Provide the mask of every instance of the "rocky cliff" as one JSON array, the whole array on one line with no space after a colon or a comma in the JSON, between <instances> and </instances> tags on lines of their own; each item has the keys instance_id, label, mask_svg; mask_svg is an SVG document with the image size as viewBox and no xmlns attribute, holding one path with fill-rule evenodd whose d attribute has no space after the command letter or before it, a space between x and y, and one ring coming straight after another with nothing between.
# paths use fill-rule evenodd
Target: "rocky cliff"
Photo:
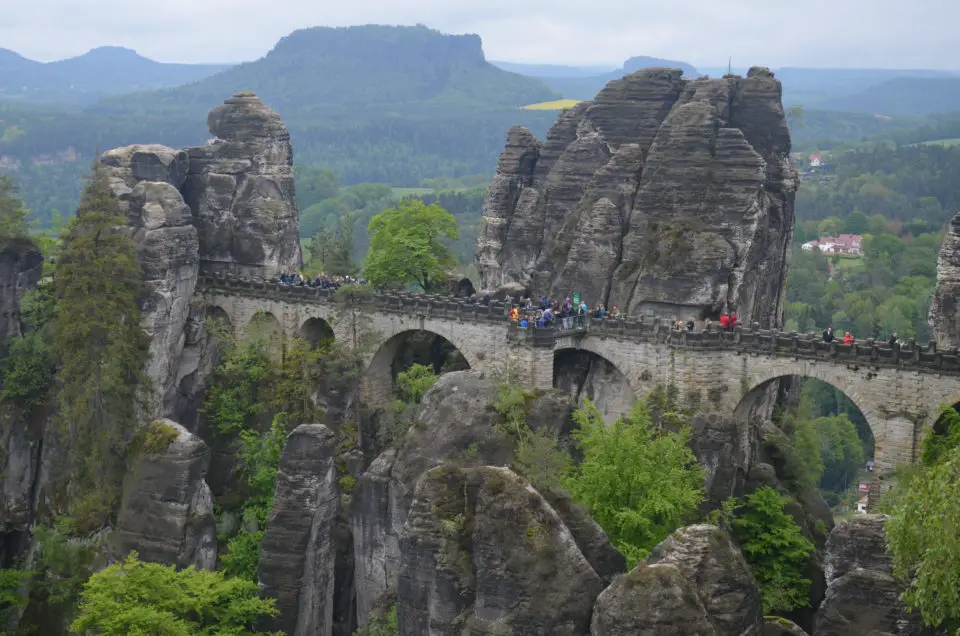
<instances>
[{"instance_id":1,"label":"rocky cliff","mask_svg":"<svg viewBox=\"0 0 960 636\"><path fill-rule=\"evenodd\" d=\"M813 632L814 636L845 636L855 634L888 634L892 636L918 636L924 632L919 615L909 611L899 599L905 588L904 584L893 577L892 556L887 550L884 531L886 517L879 515L857 515L841 522L832 531L827 543L825 566L827 585L826 596L817 611Z\"/></svg>"},{"instance_id":2,"label":"rocky cliff","mask_svg":"<svg viewBox=\"0 0 960 636\"><path fill-rule=\"evenodd\" d=\"M512 128L484 204L476 257L482 285L487 290L517 283L534 292L561 295L580 289L589 303L603 302L633 316L651 313L669 318L713 315L729 309L764 326L780 325L788 247L793 229L793 208L798 179L789 162L790 139L781 103L781 85L766 68L752 68L746 78L684 80L680 70L648 69L609 83L593 101L582 103L562 114L542 143L524 128Z\"/></svg>"},{"instance_id":3,"label":"rocky cliff","mask_svg":"<svg viewBox=\"0 0 960 636\"><path fill-rule=\"evenodd\" d=\"M929 320L933 332L934 340L940 349L960 348L960 213L951 222L940 251L937 272L938 283L931 301Z\"/></svg>"},{"instance_id":4,"label":"rocky cliff","mask_svg":"<svg viewBox=\"0 0 960 636\"><path fill-rule=\"evenodd\" d=\"M199 232L202 271L207 274L220 272L256 278L273 278L286 271L296 271L300 268L299 219L293 179L293 153L288 131L278 114L267 107L252 93L242 91L213 109L208 116L208 128L215 138L203 146L188 148L188 172L182 190Z\"/></svg>"}]
</instances>

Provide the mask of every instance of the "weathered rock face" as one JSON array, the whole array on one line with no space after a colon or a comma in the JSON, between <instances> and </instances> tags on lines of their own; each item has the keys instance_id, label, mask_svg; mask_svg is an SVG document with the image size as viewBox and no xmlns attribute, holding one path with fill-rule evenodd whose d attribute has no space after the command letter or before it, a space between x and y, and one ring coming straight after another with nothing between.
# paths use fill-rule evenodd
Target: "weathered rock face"
<instances>
[{"instance_id":1,"label":"weathered rock face","mask_svg":"<svg viewBox=\"0 0 960 636\"><path fill-rule=\"evenodd\" d=\"M0 295L0 343L4 343L7 339L21 335L20 312L20 301L24 293L39 282L42 271L43 257L36 245L28 239L10 241L0 245L0 287L3 291Z\"/></svg>"},{"instance_id":2,"label":"weathered rock face","mask_svg":"<svg viewBox=\"0 0 960 636\"><path fill-rule=\"evenodd\" d=\"M808 636L807 632L791 621L780 617L768 617L764 622L762 636Z\"/></svg>"},{"instance_id":3,"label":"weathered rock face","mask_svg":"<svg viewBox=\"0 0 960 636\"><path fill-rule=\"evenodd\" d=\"M895 636L915 636L922 633L922 623L917 614L910 613L898 599L904 588L903 584L892 576L892 557L886 550L884 528L887 518L881 515L857 515L839 523L831 533L827 543L825 566L827 585L826 597L817 612L813 632L818 636L852 636L856 634L889 634Z\"/></svg>"},{"instance_id":4,"label":"weathered rock face","mask_svg":"<svg viewBox=\"0 0 960 636\"><path fill-rule=\"evenodd\" d=\"M11 567L14 559L26 548L29 538L29 530L34 518L36 486L39 480L42 448L42 424L32 420L30 415L10 404L0 405L0 496L0 567Z\"/></svg>"},{"instance_id":5,"label":"weathered rock face","mask_svg":"<svg viewBox=\"0 0 960 636\"><path fill-rule=\"evenodd\" d=\"M386 451L377 458L360 479L354 495L351 523L354 546L356 596L358 620L363 625L381 597L388 592L397 575L400 559L399 538L411 506L416 486L424 472L449 461L474 465L509 465L513 455L513 441L499 425L502 419L493 407L497 398L498 388L496 380L474 371L444 373L424 397L411 427L399 449ZM569 425L572 401L560 393L551 392L531 400L527 425L534 429L544 429L561 436ZM595 546L588 551L593 562L609 561L600 568L605 570L604 577L614 568L599 544L609 542L598 527L591 539L590 533L585 527L577 540Z\"/></svg>"},{"instance_id":6,"label":"weathered rock face","mask_svg":"<svg viewBox=\"0 0 960 636\"><path fill-rule=\"evenodd\" d=\"M681 70L647 69L609 83L592 102L584 102L562 114L543 143L523 128L512 129L483 207L484 218L476 253L482 288L492 290L506 284L519 284L537 293L566 294L573 290L585 291L589 303L603 302L635 317L650 312L669 318L714 315L723 310L734 310L745 320L758 320L762 326L780 326L787 249L793 229L793 207L797 178L789 163L790 139L781 103L781 85L766 68L752 68L746 78L683 80Z\"/></svg>"},{"instance_id":7,"label":"weathered rock face","mask_svg":"<svg viewBox=\"0 0 960 636\"><path fill-rule=\"evenodd\" d=\"M278 616L264 621L266 630L279 630L291 636L331 636L333 628L334 568L336 559L335 528L339 512L339 495L335 462L336 438L332 431L322 425L300 425L290 434L285 445L276 484L276 494L261 546L259 577L264 595L277 599Z\"/></svg>"},{"instance_id":8,"label":"weathered rock face","mask_svg":"<svg viewBox=\"0 0 960 636\"><path fill-rule=\"evenodd\" d=\"M572 636L587 633L593 601L604 586L556 511L530 485L506 468L484 467L461 469L443 465L424 474L419 484L401 539L401 563L397 591L397 615L400 634L502 634L508 628L515 634Z\"/></svg>"},{"instance_id":9,"label":"weathered rock face","mask_svg":"<svg viewBox=\"0 0 960 636\"><path fill-rule=\"evenodd\" d=\"M274 278L280 273L299 269L301 262L299 239L299 214L294 191L292 149L288 132L280 117L251 92L237 93L211 111L208 118L209 131L216 137L203 146L188 148L189 171L182 189L186 201L192 211L199 233L202 273L225 273L255 278Z\"/></svg>"},{"instance_id":10,"label":"weathered rock face","mask_svg":"<svg viewBox=\"0 0 960 636\"><path fill-rule=\"evenodd\" d=\"M682 635L723 636L760 635L763 621L759 589L744 559L727 534L715 526L696 525L679 529L654 549L646 561L616 581L601 594L594 609L591 630L592 636L663 635Z\"/></svg>"},{"instance_id":11,"label":"weathered rock face","mask_svg":"<svg viewBox=\"0 0 960 636\"><path fill-rule=\"evenodd\" d=\"M111 549L119 558L135 549L142 559L185 567L193 565L200 569L213 570L216 564L216 533L212 498L205 477L210 459L209 449L202 440L171 420L160 420L152 426L177 434L165 449L147 449L140 454L124 481L122 500L116 530L111 536Z\"/></svg>"},{"instance_id":12,"label":"weathered rock face","mask_svg":"<svg viewBox=\"0 0 960 636\"><path fill-rule=\"evenodd\" d=\"M929 320L936 343L940 349L960 348L960 213L951 222L940 251L937 273L938 284L931 301Z\"/></svg>"},{"instance_id":13,"label":"weathered rock face","mask_svg":"<svg viewBox=\"0 0 960 636\"><path fill-rule=\"evenodd\" d=\"M129 231L136 244L144 279L141 324L151 338L147 374L152 384L150 395L151 407L148 417L159 417L171 414L171 405L184 339L183 332L190 310L189 304L196 286L199 263L199 247L196 229L191 224L191 214L178 189L186 175L188 160L185 152L158 145L134 146L114 149L103 154L101 161L107 171L112 195L118 199L130 222Z\"/></svg>"},{"instance_id":14,"label":"weathered rock face","mask_svg":"<svg viewBox=\"0 0 960 636\"><path fill-rule=\"evenodd\" d=\"M692 433L690 444L699 461L706 471L705 490L707 495L704 502L704 509L715 509L728 497L741 497L744 493L747 477L754 455L757 451L756 428L738 419L716 413L698 413L689 421Z\"/></svg>"}]
</instances>

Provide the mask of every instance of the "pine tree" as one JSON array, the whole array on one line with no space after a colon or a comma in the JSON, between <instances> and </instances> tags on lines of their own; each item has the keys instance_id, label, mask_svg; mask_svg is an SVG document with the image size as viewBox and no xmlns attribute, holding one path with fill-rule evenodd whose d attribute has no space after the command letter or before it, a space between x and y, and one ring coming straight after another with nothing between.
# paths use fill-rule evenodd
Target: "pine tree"
<instances>
[{"instance_id":1,"label":"pine tree","mask_svg":"<svg viewBox=\"0 0 960 636\"><path fill-rule=\"evenodd\" d=\"M117 486L129 441L138 424L138 415L141 411L149 339L141 328L138 300L142 288L141 271L134 242L121 229L126 223L116 199L110 196L107 177L101 165L96 165L81 198L77 214L67 227L54 275L57 300L57 314L53 331L54 348L60 356L61 364L57 377L59 388L59 430L68 462L62 467L70 473L70 496L73 515L85 514L94 525L108 516L118 492Z\"/></svg>"}]
</instances>

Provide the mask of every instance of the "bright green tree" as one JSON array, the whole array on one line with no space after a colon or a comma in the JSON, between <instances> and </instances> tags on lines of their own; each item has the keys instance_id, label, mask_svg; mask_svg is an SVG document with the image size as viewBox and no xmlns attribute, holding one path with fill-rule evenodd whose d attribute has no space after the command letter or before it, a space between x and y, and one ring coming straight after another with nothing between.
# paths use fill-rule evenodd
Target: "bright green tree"
<instances>
[{"instance_id":1,"label":"bright green tree","mask_svg":"<svg viewBox=\"0 0 960 636\"><path fill-rule=\"evenodd\" d=\"M275 600L257 597L257 584L246 580L226 576L222 573L197 570L192 567L178 571L172 566L141 562L133 551L120 563L116 563L93 575L84 586L80 598L77 617L70 627L73 632L106 636L154 635L159 636L245 636L265 633L253 631L252 625L259 617L276 615Z\"/></svg>"},{"instance_id":2,"label":"bright green tree","mask_svg":"<svg viewBox=\"0 0 960 636\"><path fill-rule=\"evenodd\" d=\"M925 441L921 465L888 508L892 516L886 527L887 540L894 557L894 574L910 583L903 597L909 606L919 611L925 624L933 627L960 622L960 542L956 530L960 524L960 440L957 435L960 418L952 408L944 412L946 426L931 433Z\"/></svg>"},{"instance_id":3,"label":"bright green tree","mask_svg":"<svg viewBox=\"0 0 960 636\"><path fill-rule=\"evenodd\" d=\"M746 502L738 508L739 516L732 520L733 531L760 587L765 613L786 612L808 604L811 581L804 577L810 554L814 549L814 545L804 537L797 523L783 511L789 500L770 487L764 487L746 497Z\"/></svg>"},{"instance_id":4,"label":"bright green tree","mask_svg":"<svg viewBox=\"0 0 960 636\"><path fill-rule=\"evenodd\" d=\"M397 375L396 382L398 398L405 404L418 404L426 392L431 388L438 378L431 367L414 363L409 369Z\"/></svg>"},{"instance_id":5,"label":"bright green tree","mask_svg":"<svg viewBox=\"0 0 960 636\"><path fill-rule=\"evenodd\" d=\"M657 428L644 402L637 402L630 414L609 425L605 423L601 413L591 401L585 400L584 407L574 413L579 428L573 434L583 454L583 461L573 469L565 484L573 497L587 508L631 565L645 557L649 551L678 527L694 518L704 495L704 472L688 445L690 434L688 428L676 433Z\"/></svg>"},{"instance_id":6,"label":"bright green tree","mask_svg":"<svg viewBox=\"0 0 960 636\"><path fill-rule=\"evenodd\" d=\"M364 271L371 283L378 286L397 286L415 283L425 291L433 290L457 262L455 256L445 241L455 241L458 237L458 225L456 219L438 204L427 205L418 200L406 200L395 206L373 217L367 229L371 235L370 249L367 254Z\"/></svg>"},{"instance_id":7,"label":"bright green tree","mask_svg":"<svg viewBox=\"0 0 960 636\"><path fill-rule=\"evenodd\" d=\"M150 388L145 385L144 367L150 340L140 326L139 298L142 282L135 244L123 230L127 222L116 200L110 196L107 177L102 167L97 163L82 196L77 214L68 226L54 272L57 306L57 314L52 331L52 344L62 363L56 378L59 389L59 425L68 460L69 480L74 497L90 497L82 504L93 525L104 517L118 494L117 481L124 470L124 454L136 427L144 393Z\"/></svg>"}]
</instances>

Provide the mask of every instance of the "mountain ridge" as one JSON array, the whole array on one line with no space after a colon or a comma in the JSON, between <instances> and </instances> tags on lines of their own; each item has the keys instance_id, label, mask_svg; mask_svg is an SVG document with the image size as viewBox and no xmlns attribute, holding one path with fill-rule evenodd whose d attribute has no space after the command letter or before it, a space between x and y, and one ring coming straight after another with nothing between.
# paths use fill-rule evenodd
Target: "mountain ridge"
<instances>
[{"instance_id":1,"label":"mountain ridge","mask_svg":"<svg viewBox=\"0 0 960 636\"><path fill-rule=\"evenodd\" d=\"M141 90L164 88L194 82L229 68L226 64L179 64L158 62L143 56L129 48L113 46L101 46L80 55L50 62L41 62L30 59L10 49L0 49L0 97L34 103L44 103L65 106L83 106L109 96Z\"/></svg>"}]
</instances>

